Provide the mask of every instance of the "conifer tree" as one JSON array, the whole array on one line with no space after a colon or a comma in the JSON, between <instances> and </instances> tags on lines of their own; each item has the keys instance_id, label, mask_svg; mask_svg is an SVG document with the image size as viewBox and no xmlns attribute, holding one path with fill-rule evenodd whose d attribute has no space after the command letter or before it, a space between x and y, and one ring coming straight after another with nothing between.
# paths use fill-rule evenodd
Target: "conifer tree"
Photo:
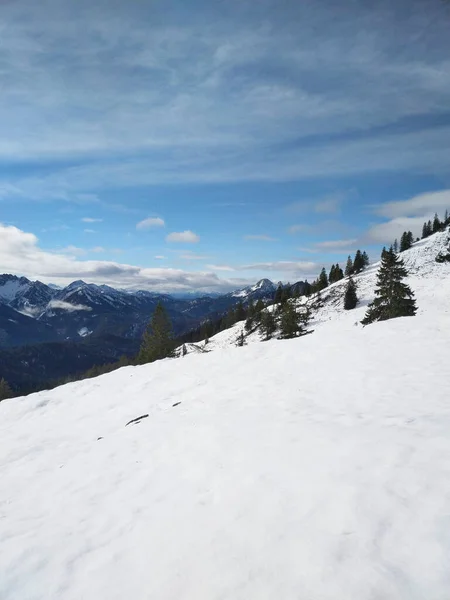
<instances>
[{"instance_id":1,"label":"conifer tree","mask_svg":"<svg viewBox=\"0 0 450 600\"><path fill-rule=\"evenodd\" d=\"M360 250L358 249L355 255L355 257L353 263L353 273L357 273L361 272L364 268L364 261L363 256Z\"/></svg>"},{"instance_id":2,"label":"conifer tree","mask_svg":"<svg viewBox=\"0 0 450 600\"><path fill-rule=\"evenodd\" d=\"M244 346L246 343L245 337L243 331L242 330L238 337L236 343L237 346L240 347Z\"/></svg>"},{"instance_id":3,"label":"conifer tree","mask_svg":"<svg viewBox=\"0 0 450 600\"><path fill-rule=\"evenodd\" d=\"M395 253L398 253L399 245L398 247L398 242L397 238L396 238L393 245L393 249Z\"/></svg>"},{"instance_id":4,"label":"conifer tree","mask_svg":"<svg viewBox=\"0 0 450 600\"><path fill-rule=\"evenodd\" d=\"M364 251L362 255L364 266L365 269L370 264L369 257L366 251Z\"/></svg>"},{"instance_id":5,"label":"conifer tree","mask_svg":"<svg viewBox=\"0 0 450 600\"><path fill-rule=\"evenodd\" d=\"M445 211L444 220L444 226L448 225L450 223L450 219L448 209Z\"/></svg>"},{"instance_id":6,"label":"conifer tree","mask_svg":"<svg viewBox=\"0 0 450 600\"><path fill-rule=\"evenodd\" d=\"M357 291L355 282L352 276L350 276L347 283L344 295L344 310L352 310L357 306L358 302Z\"/></svg>"},{"instance_id":7,"label":"conifer tree","mask_svg":"<svg viewBox=\"0 0 450 600\"><path fill-rule=\"evenodd\" d=\"M323 268L320 274L319 279L319 283L320 289L325 289L328 285L328 279L325 268Z\"/></svg>"},{"instance_id":8,"label":"conifer tree","mask_svg":"<svg viewBox=\"0 0 450 600\"><path fill-rule=\"evenodd\" d=\"M235 317L235 322L238 322L244 320L246 316L246 313L241 300L237 305L235 310L234 319Z\"/></svg>"},{"instance_id":9,"label":"conifer tree","mask_svg":"<svg viewBox=\"0 0 450 600\"><path fill-rule=\"evenodd\" d=\"M272 336L276 329L276 325L275 320L273 313L267 310L264 310L261 315L261 330L264 336L264 339L269 340Z\"/></svg>"},{"instance_id":10,"label":"conifer tree","mask_svg":"<svg viewBox=\"0 0 450 600\"><path fill-rule=\"evenodd\" d=\"M182 357L186 356L187 355L187 351L186 346L184 343L182 346Z\"/></svg>"},{"instance_id":11,"label":"conifer tree","mask_svg":"<svg viewBox=\"0 0 450 600\"><path fill-rule=\"evenodd\" d=\"M287 300L291 298L291 286L289 282L284 286L282 290L281 299L281 303L283 304L288 301Z\"/></svg>"},{"instance_id":12,"label":"conifer tree","mask_svg":"<svg viewBox=\"0 0 450 600\"><path fill-rule=\"evenodd\" d=\"M283 295L283 288L281 284L281 282L278 286L275 294L274 303L277 304L281 303Z\"/></svg>"},{"instance_id":13,"label":"conifer tree","mask_svg":"<svg viewBox=\"0 0 450 600\"><path fill-rule=\"evenodd\" d=\"M435 213L435 214L432 227L432 232L433 234L439 231L441 227L441 223L437 213Z\"/></svg>"},{"instance_id":14,"label":"conifer tree","mask_svg":"<svg viewBox=\"0 0 450 600\"><path fill-rule=\"evenodd\" d=\"M408 275L407 271L401 258L395 254L392 248L388 251L384 251L382 258L381 265L377 275L377 287L375 291L376 298L369 305L366 314L362 322L364 325L369 324L375 321L380 321L403 316L414 316L417 310L413 291L402 280Z\"/></svg>"},{"instance_id":15,"label":"conifer tree","mask_svg":"<svg viewBox=\"0 0 450 600\"><path fill-rule=\"evenodd\" d=\"M335 270L336 268L334 264L333 264L330 269L329 275L328 278L330 284L331 284L335 282Z\"/></svg>"},{"instance_id":16,"label":"conifer tree","mask_svg":"<svg viewBox=\"0 0 450 600\"><path fill-rule=\"evenodd\" d=\"M174 356L174 346L172 330L172 325L165 309L161 303L157 303L151 320L143 336L142 342L138 356L138 363L143 364L168 357Z\"/></svg>"},{"instance_id":17,"label":"conifer tree","mask_svg":"<svg viewBox=\"0 0 450 600\"><path fill-rule=\"evenodd\" d=\"M291 303L286 303L283 308L280 324L281 337L285 339L296 337L301 330L300 323L300 316L296 311L295 306Z\"/></svg>"},{"instance_id":18,"label":"conifer tree","mask_svg":"<svg viewBox=\"0 0 450 600\"><path fill-rule=\"evenodd\" d=\"M423 239L427 238L429 234L428 233L428 229L427 224L428 223L424 222L422 230L422 239ZM395 248L394 249L395 251Z\"/></svg>"},{"instance_id":19,"label":"conifer tree","mask_svg":"<svg viewBox=\"0 0 450 600\"><path fill-rule=\"evenodd\" d=\"M13 393L11 388L7 381L3 378L1 379L0 380L0 401L13 397Z\"/></svg>"},{"instance_id":20,"label":"conifer tree","mask_svg":"<svg viewBox=\"0 0 450 600\"><path fill-rule=\"evenodd\" d=\"M311 291L311 284L306 280L305 279L304 286L304 294L307 298L308 297L310 296L312 292Z\"/></svg>"},{"instance_id":21,"label":"conifer tree","mask_svg":"<svg viewBox=\"0 0 450 600\"><path fill-rule=\"evenodd\" d=\"M353 262L351 257L349 254L347 261L345 271L345 276L347 277L354 273L353 266Z\"/></svg>"}]
</instances>

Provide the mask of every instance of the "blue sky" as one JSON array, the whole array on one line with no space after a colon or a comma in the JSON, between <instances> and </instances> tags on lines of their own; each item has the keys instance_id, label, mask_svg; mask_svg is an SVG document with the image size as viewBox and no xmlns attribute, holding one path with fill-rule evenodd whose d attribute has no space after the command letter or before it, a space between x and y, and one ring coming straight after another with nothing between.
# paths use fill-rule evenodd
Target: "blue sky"
<instances>
[{"instance_id":1,"label":"blue sky","mask_svg":"<svg viewBox=\"0 0 450 600\"><path fill-rule=\"evenodd\" d=\"M361 246L373 257L406 228L418 233L425 218L450 207L450 4L442 1L317 2L279 1L180 2L33 1L0 2L0 120L0 270L63 284L79 278L99 283L159 290L227 290L263 277L280 280L314 279L323 264L327 267Z\"/></svg>"}]
</instances>

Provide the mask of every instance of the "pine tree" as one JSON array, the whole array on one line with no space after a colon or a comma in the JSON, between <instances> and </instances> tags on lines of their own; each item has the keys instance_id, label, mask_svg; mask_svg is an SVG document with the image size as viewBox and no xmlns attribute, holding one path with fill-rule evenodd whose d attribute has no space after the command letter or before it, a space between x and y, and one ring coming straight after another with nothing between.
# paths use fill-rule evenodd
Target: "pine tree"
<instances>
[{"instance_id":1,"label":"pine tree","mask_svg":"<svg viewBox=\"0 0 450 600\"><path fill-rule=\"evenodd\" d=\"M355 257L353 263L353 273L357 273L361 272L364 268L364 261L363 256L360 250L358 249L355 255Z\"/></svg>"},{"instance_id":2,"label":"pine tree","mask_svg":"<svg viewBox=\"0 0 450 600\"><path fill-rule=\"evenodd\" d=\"M334 283L335 281L335 270L336 268L334 264L331 267L328 278L330 284Z\"/></svg>"},{"instance_id":3,"label":"pine tree","mask_svg":"<svg viewBox=\"0 0 450 600\"><path fill-rule=\"evenodd\" d=\"M414 295L410 288L402 281L408 274L402 259L394 253L392 247L389 251L385 251L382 257L381 265L377 277L377 288L375 291L376 298L369 304L368 309L362 323L366 325L376 321L380 321L403 316L414 316L417 310Z\"/></svg>"},{"instance_id":4,"label":"pine tree","mask_svg":"<svg viewBox=\"0 0 450 600\"><path fill-rule=\"evenodd\" d=\"M412 246L414 239L412 232L410 231L406 232L406 230L402 235L400 243L400 252L403 252L407 250Z\"/></svg>"},{"instance_id":5,"label":"pine tree","mask_svg":"<svg viewBox=\"0 0 450 600\"><path fill-rule=\"evenodd\" d=\"M292 295L291 292L291 286L289 282L283 288L281 298L281 302L282 304L286 303L288 299L290 299Z\"/></svg>"},{"instance_id":6,"label":"pine tree","mask_svg":"<svg viewBox=\"0 0 450 600\"><path fill-rule=\"evenodd\" d=\"M325 268L323 268L320 274L319 279L319 283L320 289L325 289L328 285L328 279Z\"/></svg>"},{"instance_id":7,"label":"pine tree","mask_svg":"<svg viewBox=\"0 0 450 600\"><path fill-rule=\"evenodd\" d=\"M407 232L407 237L408 249L411 248L414 242L414 236L412 232L410 231Z\"/></svg>"},{"instance_id":8,"label":"pine tree","mask_svg":"<svg viewBox=\"0 0 450 600\"><path fill-rule=\"evenodd\" d=\"M347 277L353 274L354 271L353 266L353 262L351 257L349 254L347 261L345 271L345 276Z\"/></svg>"},{"instance_id":9,"label":"pine tree","mask_svg":"<svg viewBox=\"0 0 450 600\"><path fill-rule=\"evenodd\" d=\"M281 284L281 282L278 286L275 294L274 303L277 304L281 303L283 295L283 288Z\"/></svg>"},{"instance_id":10,"label":"pine tree","mask_svg":"<svg viewBox=\"0 0 450 600\"><path fill-rule=\"evenodd\" d=\"M427 238L429 234L428 233L428 229L427 224L428 223L424 222L422 230L422 239L423 239ZM394 249L395 251L395 248Z\"/></svg>"},{"instance_id":11,"label":"pine tree","mask_svg":"<svg viewBox=\"0 0 450 600\"><path fill-rule=\"evenodd\" d=\"M242 301L240 301L237 305L235 310L234 319L235 317L235 322L238 322L244 320L246 316L246 313L242 303Z\"/></svg>"},{"instance_id":12,"label":"pine tree","mask_svg":"<svg viewBox=\"0 0 450 600\"><path fill-rule=\"evenodd\" d=\"M344 310L351 310L355 308L358 303L357 290L355 282L351 276L350 276L347 283L344 295Z\"/></svg>"},{"instance_id":13,"label":"pine tree","mask_svg":"<svg viewBox=\"0 0 450 600\"><path fill-rule=\"evenodd\" d=\"M261 313L261 330L266 340L270 340L272 336L276 329L276 325L274 316L272 312L266 310Z\"/></svg>"},{"instance_id":14,"label":"pine tree","mask_svg":"<svg viewBox=\"0 0 450 600\"><path fill-rule=\"evenodd\" d=\"M370 264L369 257L366 251L364 251L362 255L364 266L365 269Z\"/></svg>"},{"instance_id":15,"label":"pine tree","mask_svg":"<svg viewBox=\"0 0 450 600\"><path fill-rule=\"evenodd\" d=\"M432 223L430 219L427 224L427 227L428 235L431 235L432 233Z\"/></svg>"},{"instance_id":16,"label":"pine tree","mask_svg":"<svg viewBox=\"0 0 450 600\"><path fill-rule=\"evenodd\" d=\"M187 351L186 346L184 343L182 346L182 357L186 356L187 355Z\"/></svg>"},{"instance_id":17,"label":"pine tree","mask_svg":"<svg viewBox=\"0 0 450 600\"><path fill-rule=\"evenodd\" d=\"M280 327L281 333L281 337L285 339L296 337L301 330L300 321L300 316L296 311L295 306L291 303L286 303L283 309L281 317Z\"/></svg>"},{"instance_id":18,"label":"pine tree","mask_svg":"<svg viewBox=\"0 0 450 600\"><path fill-rule=\"evenodd\" d=\"M432 232L433 234L441 230L441 223L437 213L435 213L435 214L432 227Z\"/></svg>"},{"instance_id":19,"label":"pine tree","mask_svg":"<svg viewBox=\"0 0 450 600\"><path fill-rule=\"evenodd\" d=\"M12 390L7 381L3 378L0 381L0 401L10 398L14 395L13 394Z\"/></svg>"},{"instance_id":20,"label":"pine tree","mask_svg":"<svg viewBox=\"0 0 450 600\"><path fill-rule=\"evenodd\" d=\"M446 226L450 223L450 219L448 210L446 210L444 218L444 226Z\"/></svg>"},{"instance_id":21,"label":"pine tree","mask_svg":"<svg viewBox=\"0 0 450 600\"><path fill-rule=\"evenodd\" d=\"M245 337L243 331L242 330L238 337L236 343L237 346L240 347L244 346L246 343Z\"/></svg>"},{"instance_id":22,"label":"pine tree","mask_svg":"<svg viewBox=\"0 0 450 600\"><path fill-rule=\"evenodd\" d=\"M172 329L172 325L164 307L160 302L155 309L149 325L144 333L138 357L138 363L143 364L168 357L174 356L174 347Z\"/></svg>"},{"instance_id":23,"label":"pine tree","mask_svg":"<svg viewBox=\"0 0 450 600\"><path fill-rule=\"evenodd\" d=\"M344 274L342 269L340 267L339 263L336 264L335 273L335 282L342 280L344 278Z\"/></svg>"},{"instance_id":24,"label":"pine tree","mask_svg":"<svg viewBox=\"0 0 450 600\"><path fill-rule=\"evenodd\" d=\"M397 237L394 242L393 247L395 253L399 253L398 252L399 247Z\"/></svg>"}]
</instances>

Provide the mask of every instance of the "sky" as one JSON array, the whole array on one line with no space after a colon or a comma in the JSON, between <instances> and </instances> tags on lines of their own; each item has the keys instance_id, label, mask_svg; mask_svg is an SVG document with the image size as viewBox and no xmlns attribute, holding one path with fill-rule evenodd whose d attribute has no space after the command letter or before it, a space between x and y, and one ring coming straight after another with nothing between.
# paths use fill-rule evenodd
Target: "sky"
<instances>
[{"instance_id":1,"label":"sky","mask_svg":"<svg viewBox=\"0 0 450 600\"><path fill-rule=\"evenodd\" d=\"M443 0L352 1L244 0L215 1L85 0L0 0L0 271L64 285L76 279L116 286L164 291L226 291L266 277L276 281L314 280L322 267L345 262L348 254L361 247L376 261L384 244L389 244L407 228L419 236L424 220L450 207L450 2Z\"/></svg>"}]
</instances>

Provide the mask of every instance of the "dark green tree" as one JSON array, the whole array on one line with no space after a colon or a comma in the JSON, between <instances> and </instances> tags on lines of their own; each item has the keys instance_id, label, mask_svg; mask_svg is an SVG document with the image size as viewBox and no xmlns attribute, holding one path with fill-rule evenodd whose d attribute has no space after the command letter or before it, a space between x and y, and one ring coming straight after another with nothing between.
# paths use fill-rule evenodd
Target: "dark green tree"
<instances>
[{"instance_id":1,"label":"dark green tree","mask_svg":"<svg viewBox=\"0 0 450 600\"><path fill-rule=\"evenodd\" d=\"M408 231L407 233L406 231L402 234L400 244L400 252L403 252L411 248L412 244L414 240L412 232Z\"/></svg>"},{"instance_id":2,"label":"dark green tree","mask_svg":"<svg viewBox=\"0 0 450 600\"><path fill-rule=\"evenodd\" d=\"M325 289L328 285L328 279L327 274L325 268L323 268L319 276L319 288L320 290Z\"/></svg>"},{"instance_id":3,"label":"dark green tree","mask_svg":"<svg viewBox=\"0 0 450 600\"><path fill-rule=\"evenodd\" d=\"M334 264L331 267L328 278L330 284L334 283L335 281L335 270L336 268Z\"/></svg>"},{"instance_id":4,"label":"dark green tree","mask_svg":"<svg viewBox=\"0 0 450 600\"><path fill-rule=\"evenodd\" d=\"M352 276L350 276L347 283L345 290L344 297L344 309L349 311L357 307L358 301L356 284Z\"/></svg>"},{"instance_id":5,"label":"dark green tree","mask_svg":"<svg viewBox=\"0 0 450 600\"><path fill-rule=\"evenodd\" d=\"M151 320L144 334L138 356L138 363L143 364L165 358L174 356L174 346L172 328L171 322L163 305L159 302L155 309Z\"/></svg>"},{"instance_id":6,"label":"dark green tree","mask_svg":"<svg viewBox=\"0 0 450 600\"><path fill-rule=\"evenodd\" d=\"M280 324L280 330L282 338L287 339L295 337L301 332L300 317L296 310L294 305L288 302L283 306L283 310L281 315Z\"/></svg>"},{"instance_id":7,"label":"dark green tree","mask_svg":"<svg viewBox=\"0 0 450 600\"><path fill-rule=\"evenodd\" d=\"M369 257L366 251L364 251L362 255L363 260L364 264L364 268L365 268L370 265Z\"/></svg>"},{"instance_id":8,"label":"dark green tree","mask_svg":"<svg viewBox=\"0 0 450 600\"><path fill-rule=\"evenodd\" d=\"M436 232L440 231L441 227L441 222L437 213L435 213L435 214L432 227L432 233L436 233Z\"/></svg>"},{"instance_id":9,"label":"dark green tree","mask_svg":"<svg viewBox=\"0 0 450 600\"><path fill-rule=\"evenodd\" d=\"M237 305L235 310L234 319L235 317L235 322L238 322L244 320L246 316L246 312L243 305L242 301L241 300Z\"/></svg>"},{"instance_id":10,"label":"dark green tree","mask_svg":"<svg viewBox=\"0 0 450 600\"><path fill-rule=\"evenodd\" d=\"M337 263L335 269L335 282L338 281L342 280L344 278L344 274L342 269L340 267L339 263Z\"/></svg>"},{"instance_id":11,"label":"dark green tree","mask_svg":"<svg viewBox=\"0 0 450 600\"><path fill-rule=\"evenodd\" d=\"M450 223L450 219L448 210L446 210L444 217L444 226L446 226Z\"/></svg>"},{"instance_id":12,"label":"dark green tree","mask_svg":"<svg viewBox=\"0 0 450 600\"><path fill-rule=\"evenodd\" d=\"M423 239L427 238L429 234L428 231L427 223L425 222L424 222L422 230L422 239Z\"/></svg>"},{"instance_id":13,"label":"dark green tree","mask_svg":"<svg viewBox=\"0 0 450 600\"><path fill-rule=\"evenodd\" d=\"M353 271L354 273L358 273L362 271L364 269L365 265L363 256L360 250L358 249L355 255L355 257L353 263Z\"/></svg>"},{"instance_id":14,"label":"dark green tree","mask_svg":"<svg viewBox=\"0 0 450 600\"><path fill-rule=\"evenodd\" d=\"M377 275L377 287L375 291L375 299L369 304L368 309L362 323L366 325L376 321L386 320L403 316L414 316L417 310L413 291L402 281L408 274L401 258L392 249L385 251L382 257L381 265Z\"/></svg>"},{"instance_id":15,"label":"dark green tree","mask_svg":"<svg viewBox=\"0 0 450 600\"><path fill-rule=\"evenodd\" d=\"M283 288L281 284L282 283L280 283L277 288L274 299L274 303L277 304L282 302L283 294Z\"/></svg>"},{"instance_id":16,"label":"dark green tree","mask_svg":"<svg viewBox=\"0 0 450 600\"><path fill-rule=\"evenodd\" d=\"M393 245L393 249L395 253L398 253L399 247L397 238L396 238Z\"/></svg>"},{"instance_id":17,"label":"dark green tree","mask_svg":"<svg viewBox=\"0 0 450 600\"><path fill-rule=\"evenodd\" d=\"M351 275L354 272L353 263L351 256L349 254L347 261L345 271L345 275L346 277Z\"/></svg>"},{"instance_id":18,"label":"dark green tree","mask_svg":"<svg viewBox=\"0 0 450 600\"><path fill-rule=\"evenodd\" d=\"M264 339L269 340L272 336L276 329L276 325L274 316L272 312L265 309L261 314L261 326L260 324L262 334L264 335Z\"/></svg>"},{"instance_id":19,"label":"dark green tree","mask_svg":"<svg viewBox=\"0 0 450 600\"><path fill-rule=\"evenodd\" d=\"M13 394L12 390L7 381L3 378L0 381L0 401L10 398L14 395Z\"/></svg>"},{"instance_id":20,"label":"dark green tree","mask_svg":"<svg viewBox=\"0 0 450 600\"><path fill-rule=\"evenodd\" d=\"M238 337L236 343L237 346L240 347L244 346L246 343L245 337L243 331L242 330Z\"/></svg>"}]
</instances>

